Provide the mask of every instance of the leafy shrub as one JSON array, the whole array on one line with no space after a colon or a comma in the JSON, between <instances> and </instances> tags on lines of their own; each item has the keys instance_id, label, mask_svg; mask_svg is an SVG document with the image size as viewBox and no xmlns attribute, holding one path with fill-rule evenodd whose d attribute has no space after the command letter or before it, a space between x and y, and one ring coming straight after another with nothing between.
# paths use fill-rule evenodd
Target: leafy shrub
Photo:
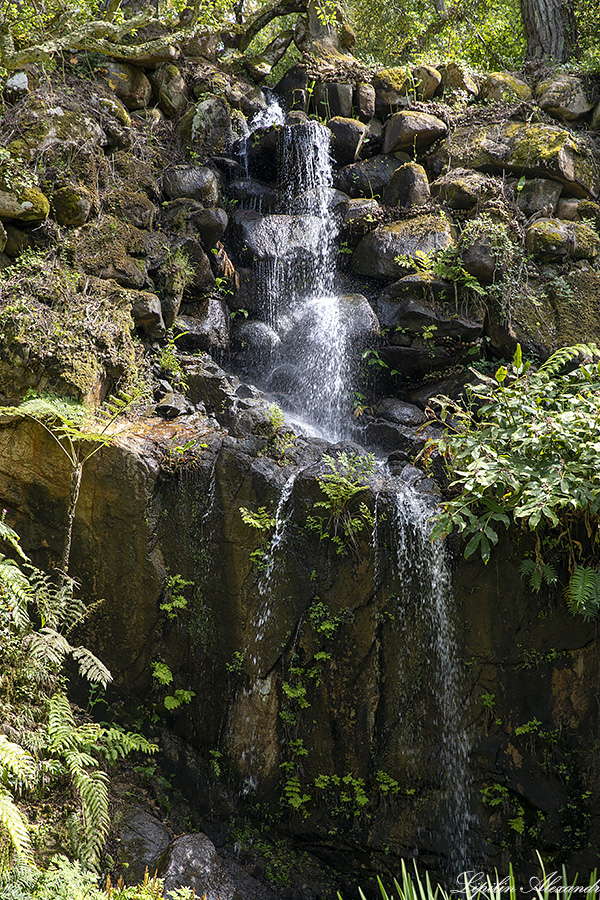
<instances>
[{"instance_id":1,"label":"leafy shrub","mask_svg":"<svg viewBox=\"0 0 600 900\"><path fill-rule=\"evenodd\" d=\"M598 424L600 417L600 350L594 345L578 345L557 351L537 371L523 361L520 346L511 365L499 367L494 378L478 374L478 383L470 389L470 405L466 410L447 398L437 398L439 414L447 427L444 437L430 442L426 455L434 448L443 453L452 476L452 496L440 507L431 539L443 537L456 530L466 539L465 557L479 552L484 563L488 563L493 546L499 542L499 530L514 522L535 536L534 558L523 562L522 573L529 575L533 588L556 581L556 570L547 557L558 550L572 575L566 594L570 609L589 617L600 608L600 583L597 536L600 513L600 495L596 481L599 449Z\"/></svg>"}]
</instances>

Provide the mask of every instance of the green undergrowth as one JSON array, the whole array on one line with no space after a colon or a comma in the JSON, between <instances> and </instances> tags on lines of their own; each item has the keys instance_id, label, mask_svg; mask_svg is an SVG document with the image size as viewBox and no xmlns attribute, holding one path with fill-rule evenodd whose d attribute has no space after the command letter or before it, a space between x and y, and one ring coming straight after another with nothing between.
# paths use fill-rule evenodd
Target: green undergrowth
<instances>
[{"instance_id":1,"label":"green undergrowth","mask_svg":"<svg viewBox=\"0 0 600 900\"><path fill-rule=\"evenodd\" d=\"M515 524L534 537L533 550L522 560L521 571L534 589L563 580L568 609L590 620L600 610L600 551L597 532L600 522L600 495L597 484L597 464L600 448L598 429L600 421L600 349L595 345L577 345L556 351L538 370L523 359L519 346L511 365L499 367L493 377L478 373L477 383L470 389L466 408L447 398L438 398L432 405L446 428L444 436L429 443L424 458L434 449L443 454L451 476L450 495L439 509L431 539L442 538L455 531L464 537L466 558L478 553L486 565L503 531Z\"/></svg>"}]
</instances>

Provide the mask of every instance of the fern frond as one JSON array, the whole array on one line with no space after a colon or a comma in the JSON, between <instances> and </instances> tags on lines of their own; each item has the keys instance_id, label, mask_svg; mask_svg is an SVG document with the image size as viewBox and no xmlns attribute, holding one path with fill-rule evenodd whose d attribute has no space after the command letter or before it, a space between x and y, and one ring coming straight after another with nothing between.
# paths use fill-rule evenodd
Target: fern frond
<instances>
[{"instance_id":1,"label":"fern frond","mask_svg":"<svg viewBox=\"0 0 600 900\"><path fill-rule=\"evenodd\" d=\"M123 757L132 752L140 752L150 754L155 752L159 749L156 744L151 743L139 733L125 732L117 728L109 728L102 731L102 743L97 747L109 762L115 762L118 757Z\"/></svg>"},{"instance_id":2,"label":"fern frond","mask_svg":"<svg viewBox=\"0 0 600 900\"><path fill-rule=\"evenodd\" d=\"M48 724L47 728L50 742L57 747L68 746L72 746L72 742L66 739L67 732L72 732L76 730L76 725L71 706L66 696L60 692L53 695L50 699L49 703Z\"/></svg>"},{"instance_id":3,"label":"fern frond","mask_svg":"<svg viewBox=\"0 0 600 900\"><path fill-rule=\"evenodd\" d=\"M600 608L600 572L585 566L577 566L565 591L565 595L569 611L574 615L581 614L587 622L591 620L598 612Z\"/></svg>"},{"instance_id":4,"label":"fern frond","mask_svg":"<svg viewBox=\"0 0 600 900\"><path fill-rule=\"evenodd\" d=\"M33 598L28 578L15 561L6 558L0 554L0 599L6 607L9 613L9 617L20 631L24 631L29 627L30 622L27 605Z\"/></svg>"},{"instance_id":5,"label":"fern frond","mask_svg":"<svg viewBox=\"0 0 600 900\"><path fill-rule=\"evenodd\" d=\"M14 851L19 856L28 860L32 858L32 850L28 822L16 805L11 794L0 785L0 830L5 832Z\"/></svg>"},{"instance_id":6,"label":"fern frond","mask_svg":"<svg viewBox=\"0 0 600 900\"><path fill-rule=\"evenodd\" d=\"M80 673L85 678L92 683L100 683L105 689L112 680L112 676L109 670L91 651L84 647L71 648L71 655L77 661Z\"/></svg>"},{"instance_id":7,"label":"fern frond","mask_svg":"<svg viewBox=\"0 0 600 900\"><path fill-rule=\"evenodd\" d=\"M27 787L32 787L36 779L36 772L37 768L35 759L21 746L8 740L5 735L0 735L0 780L6 781L7 774L11 774L16 780L18 784Z\"/></svg>"},{"instance_id":8,"label":"fern frond","mask_svg":"<svg viewBox=\"0 0 600 900\"><path fill-rule=\"evenodd\" d=\"M85 852L87 858L92 865L96 864L104 845L109 828L110 822L108 812L108 776L104 772L97 770L89 772L81 768L73 771L73 781L75 789L81 800L84 819L84 829L86 845Z\"/></svg>"},{"instance_id":9,"label":"fern frond","mask_svg":"<svg viewBox=\"0 0 600 900\"><path fill-rule=\"evenodd\" d=\"M1 517L0 520L0 540L4 541L10 544L23 560L28 560L27 556L22 549L20 545L20 539L16 532L5 523Z\"/></svg>"},{"instance_id":10,"label":"fern frond","mask_svg":"<svg viewBox=\"0 0 600 900\"><path fill-rule=\"evenodd\" d=\"M578 360L582 363L586 360L596 357L600 357L600 348L594 343L588 344L578 344L566 347L560 348L547 359L540 367L539 371L552 375L558 374L566 366L573 361Z\"/></svg>"},{"instance_id":11,"label":"fern frond","mask_svg":"<svg viewBox=\"0 0 600 900\"><path fill-rule=\"evenodd\" d=\"M55 395L47 394L25 400L17 407L7 407L8 414L18 416L27 416L38 419L58 419L61 423L69 425L80 425L84 420L87 413L86 407L78 401L71 398L61 397Z\"/></svg>"},{"instance_id":12,"label":"fern frond","mask_svg":"<svg viewBox=\"0 0 600 900\"><path fill-rule=\"evenodd\" d=\"M61 667L65 657L72 651L72 647L66 638L52 628L48 627L44 627L38 632L33 633L29 638L26 645L34 661L41 662L47 667L56 669Z\"/></svg>"}]
</instances>

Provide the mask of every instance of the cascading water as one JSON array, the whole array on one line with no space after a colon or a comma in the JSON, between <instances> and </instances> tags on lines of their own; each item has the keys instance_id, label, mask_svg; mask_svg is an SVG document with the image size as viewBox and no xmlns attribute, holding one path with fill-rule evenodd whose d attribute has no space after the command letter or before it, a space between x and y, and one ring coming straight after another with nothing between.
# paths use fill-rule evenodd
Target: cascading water
<instances>
[{"instance_id":1,"label":"cascading water","mask_svg":"<svg viewBox=\"0 0 600 900\"><path fill-rule=\"evenodd\" d=\"M263 317L278 334L279 345L271 352L269 370L263 374L264 387L275 392L282 407L293 415L292 421L334 442L354 435L349 399L352 375L358 367L358 354L347 312L349 299L335 294L337 219L332 210L332 173L329 151L330 131L318 123L307 121L282 128L279 146L280 189L285 203L285 213L265 216L262 224L272 243L280 249L278 255L261 260L257 268ZM399 486L391 504L376 500L374 533L375 591L383 577L384 563L377 537L379 519L393 521L392 539L395 543L395 568L402 601L408 605L417 597L418 614L430 639L429 682L433 685L442 749L439 777L442 797L440 819L434 827L446 834L443 843L453 871L465 870L470 856L469 792L468 785L469 744L462 716L459 675L451 614L451 578L443 546L430 543L431 504L407 484ZM265 638L278 576L278 560L282 560L294 479L292 475L283 488L275 519L275 529L258 584L259 606L252 625L257 650ZM260 660L253 658L250 693L262 690Z\"/></svg>"},{"instance_id":2,"label":"cascading water","mask_svg":"<svg viewBox=\"0 0 600 900\"><path fill-rule=\"evenodd\" d=\"M448 837L449 855L452 866L457 873L466 870L470 857L470 826L468 777L469 743L460 698L460 680L451 610L451 575L444 545L440 541L430 542L432 505L423 495L406 486L395 494L393 511L396 536L396 561L398 579L401 585L409 585L409 596L405 600L418 603L417 614L425 623L431 634L431 656L429 661L436 687L436 699L439 717L438 723L442 736L442 752L440 772L445 807L442 818Z\"/></svg>"}]
</instances>

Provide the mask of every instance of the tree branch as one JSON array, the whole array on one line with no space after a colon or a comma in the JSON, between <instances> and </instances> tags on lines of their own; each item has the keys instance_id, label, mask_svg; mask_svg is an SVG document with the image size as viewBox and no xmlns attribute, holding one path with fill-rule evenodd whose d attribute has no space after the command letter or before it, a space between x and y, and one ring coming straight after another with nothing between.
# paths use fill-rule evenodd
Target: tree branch
<instances>
[{"instance_id":1,"label":"tree branch","mask_svg":"<svg viewBox=\"0 0 600 900\"><path fill-rule=\"evenodd\" d=\"M307 0L281 0L278 4L266 10L258 16L248 25L238 41L238 50L244 52L258 33L270 23L273 19L294 13L301 13L306 11L307 5Z\"/></svg>"}]
</instances>

